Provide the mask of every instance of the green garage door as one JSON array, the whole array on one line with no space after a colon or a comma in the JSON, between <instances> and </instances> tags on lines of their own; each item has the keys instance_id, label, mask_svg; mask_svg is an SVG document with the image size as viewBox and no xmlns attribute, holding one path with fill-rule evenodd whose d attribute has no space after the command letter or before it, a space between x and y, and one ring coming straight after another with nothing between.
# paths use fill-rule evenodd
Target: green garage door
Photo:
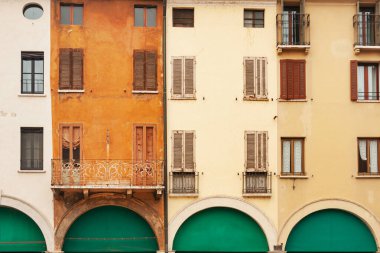
<instances>
[{"instance_id":1,"label":"green garage door","mask_svg":"<svg viewBox=\"0 0 380 253\"><path fill-rule=\"evenodd\" d=\"M38 226L30 217L23 213L15 209L6 207L0 207L0 252L42 252L46 251L46 245L43 234Z\"/></svg>"},{"instance_id":2,"label":"green garage door","mask_svg":"<svg viewBox=\"0 0 380 253\"><path fill-rule=\"evenodd\" d=\"M149 225L144 219L134 212L125 208L113 206L105 206L90 210L77 219L70 228L65 237L63 252L155 252L158 248L156 238L153 231Z\"/></svg>"},{"instance_id":3,"label":"green garage door","mask_svg":"<svg viewBox=\"0 0 380 253\"><path fill-rule=\"evenodd\" d=\"M374 238L367 226L357 217L345 211L334 209L327 209L310 214L299 222L292 230L287 241L285 250L288 252L377 252L377 247Z\"/></svg>"},{"instance_id":4,"label":"green garage door","mask_svg":"<svg viewBox=\"0 0 380 253\"><path fill-rule=\"evenodd\" d=\"M173 245L173 251L180 252L268 252L268 244L265 236L259 225L249 216L237 210L228 208L217 207L204 210L193 215L185 221L176 233Z\"/></svg>"}]
</instances>

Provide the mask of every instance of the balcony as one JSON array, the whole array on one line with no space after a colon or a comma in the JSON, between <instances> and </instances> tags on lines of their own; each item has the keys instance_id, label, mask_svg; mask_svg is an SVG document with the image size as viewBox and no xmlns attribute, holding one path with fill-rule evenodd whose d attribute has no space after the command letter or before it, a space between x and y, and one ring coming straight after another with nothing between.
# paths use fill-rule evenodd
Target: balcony
<instances>
[{"instance_id":1,"label":"balcony","mask_svg":"<svg viewBox=\"0 0 380 253\"><path fill-rule=\"evenodd\" d=\"M354 15L353 19L354 33L355 38L354 45L354 52L359 54L361 50L380 50L380 15L371 14L367 13L360 14Z\"/></svg>"},{"instance_id":2,"label":"balcony","mask_svg":"<svg viewBox=\"0 0 380 253\"><path fill-rule=\"evenodd\" d=\"M52 159L52 189L86 189L90 190L109 189L131 190L157 190L157 192L161 192L164 187L163 184L163 175L164 161L160 160L137 161L135 160L84 160L74 161L60 160Z\"/></svg>"},{"instance_id":3,"label":"balcony","mask_svg":"<svg viewBox=\"0 0 380 253\"><path fill-rule=\"evenodd\" d=\"M310 14L288 13L283 13L281 14L277 14L276 18L277 30L277 52L281 54L283 50L305 50L305 53L308 53L310 46Z\"/></svg>"},{"instance_id":4,"label":"balcony","mask_svg":"<svg viewBox=\"0 0 380 253\"><path fill-rule=\"evenodd\" d=\"M169 176L170 184L169 193L173 196L197 196L199 192L198 190L199 188L198 172L170 172Z\"/></svg>"},{"instance_id":5,"label":"balcony","mask_svg":"<svg viewBox=\"0 0 380 253\"><path fill-rule=\"evenodd\" d=\"M270 197L272 192L271 186L272 182L272 175L270 172L264 171L254 171L250 172L243 172L243 196L249 196L266 197Z\"/></svg>"}]
</instances>

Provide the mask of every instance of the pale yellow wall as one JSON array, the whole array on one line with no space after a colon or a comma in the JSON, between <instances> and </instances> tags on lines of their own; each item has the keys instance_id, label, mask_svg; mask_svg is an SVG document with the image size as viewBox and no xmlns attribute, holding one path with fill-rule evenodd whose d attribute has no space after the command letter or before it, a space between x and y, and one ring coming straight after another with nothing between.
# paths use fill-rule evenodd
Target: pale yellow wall
<instances>
[{"instance_id":1,"label":"pale yellow wall","mask_svg":"<svg viewBox=\"0 0 380 253\"><path fill-rule=\"evenodd\" d=\"M244 152L245 148L244 131L249 130L268 131L269 137L269 171L275 172L277 168L277 158L276 154L277 146L277 122L273 119L277 112L277 84L276 79L277 63L275 36L275 18L276 6L275 1L266 2L256 1L212 3L199 1L195 2L169 1L167 16L167 81L168 103L168 164L171 171L172 155L172 130L195 130L196 135L195 144L195 153L196 169L199 173L199 196L195 198L169 197L169 224L181 210L194 203L207 197L216 195L237 198L254 205L265 214L273 224L277 224L277 194L273 194L270 198L242 198L242 173L244 169L245 157ZM268 57L268 92L269 101L264 102L254 101L243 101L243 57ZM172 77L171 58L175 56L196 56L196 100L181 101L171 99ZM172 7L194 7L195 19L195 28L180 28L172 27ZM243 14L244 8L265 9L265 28L243 28ZM276 186L277 178L273 176L273 191L277 192Z\"/></svg>"},{"instance_id":2,"label":"pale yellow wall","mask_svg":"<svg viewBox=\"0 0 380 253\"><path fill-rule=\"evenodd\" d=\"M380 137L380 103L359 103L350 101L350 60L371 61L379 61L379 51L363 53L355 55L353 50L354 38L353 17L356 11L356 1L336 2L306 1L306 13L310 14L310 28L311 46L309 54L290 52L284 52L278 57L277 66L277 76L280 76L279 59L306 59L306 80L307 102L278 102L278 155L279 173L281 164L281 137L305 137L305 166L308 179L278 179L279 230L283 227L284 223L295 213L308 203L323 199L344 199L361 206L376 216L378 222L380 215L380 179L357 179L357 137ZM279 97L280 79L277 83ZM323 208L332 208L326 204Z\"/></svg>"}]
</instances>

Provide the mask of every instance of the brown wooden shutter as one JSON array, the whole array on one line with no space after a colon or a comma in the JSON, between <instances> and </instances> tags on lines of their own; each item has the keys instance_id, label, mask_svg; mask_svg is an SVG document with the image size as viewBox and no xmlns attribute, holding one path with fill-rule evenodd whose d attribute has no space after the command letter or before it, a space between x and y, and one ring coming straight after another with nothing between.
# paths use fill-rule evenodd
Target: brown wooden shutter
<instances>
[{"instance_id":1,"label":"brown wooden shutter","mask_svg":"<svg viewBox=\"0 0 380 253\"><path fill-rule=\"evenodd\" d=\"M281 78L280 83L280 98L283 99L288 99L288 78L288 61L286 60L280 60L280 74Z\"/></svg>"},{"instance_id":2,"label":"brown wooden shutter","mask_svg":"<svg viewBox=\"0 0 380 253\"><path fill-rule=\"evenodd\" d=\"M260 95L261 93L261 75L261 59L257 58L256 57L255 62L256 67L255 65L256 71L255 69L256 76L255 81L256 93L256 97Z\"/></svg>"},{"instance_id":3,"label":"brown wooden shutter","mask_svg":"<svg viewBox=\"0 0 380 253\"><path fill-rule=\"evenodd\" d=\"M177 169L178 170L183 168L183 133L181 132L175 132L173 136L173 169Z\"/></svg>"},{"instance_id":4,"label":"brown wooden shutter","mask_svg":"<svg viewBox=\"0 0 380 253\"><path fill-rule=\"evenodd\" d=\"M267 88L266 71L266 67L267 61L266 63L266 58L262 58L261 61L262 69L261 84L261 90L260 97L267 97Z\"/></svg>"},{"instance_id":5,"label":"brown wooden shutter","mask_svg":"<svg viewBox=\"0 0 380 253\"><path fill-rule=\"evenodd\" d=\"M146 69L145 78L145 89L149 91L153 91L157 90L157 66L156 68L157 60L156 53L152 51L146 51L145 56Z\"/></svg>"},{"instance_id":6,"label":"brown wooden shutter","mask_svg":"<svg viewBox=\"0 0 380 253\"><path fill-rule=\"evenodd\" d=\"M144 90L145 86L145 53L144 51L136 50L134 52L134 85L133 89L136 90Z\"/></svg>"},{"instance_id":7,"label":"brown wooden shutter","mask_svg":"<svg viewBox=\"0 0 380 253\"><path fill-rule=\"evenodd\" d=\"M260 160L258 164L258 168L261 169L267 169L267 142L268 136L267 132L261 132L259 133L258 134L258 146L259 154L258 156Z\"/></svg>"},{"instance_id":8,"label":"brown wooden shutter","mask_svg":"<svg viewBox=\"0 0 380 253\"><path fill-rule=\"evenodd\" d=\"M299 63L299 98L302 99L306 99L306 62L305 60L301 60Z\"/></svg>"},{"instance_id":9,"label":"brown wooden shutter","mask_svg":"<svg viewBox=\"0 0 380 253\"><path fill-rule=\"evenodd\" d=\"M350 71L351 91L351 99L352 101L356 101L358 97L357 94L358 94L357 89L357 71L358 65L357 61L353 60L352 60L350 64Z\"/></svg>"},{"instance_id":10,"label":"brown wooden shutter","mask_svg":"<svg viewBox=\"0 0 380 253\"><path fill-rule=\"evenodd\" d=\"M146 127L146 160L154 160L154 156L155 152L154 147L154 128L152 127Z\"/></svg>"},{"instance_id":11,"label":"brown wooden shutter","mask_svg":"<svg viewBox=\"0 0 380 253\"><path fill-rule=\"evenodd\" d=\"M193 95L194 93L194 59L185 59L185 79L184 86L185 84L184 90L184 94L187 95Z\"/></svg>"},{"instance_id":12,"label":"brown wooden shutter","mask_svg":"<svg viewBox=\"0 0 380 253\"><path fill-rule=\"evenodd\" d=\"M254 133L247 133L246 136L246 143L247 141L246 150L247 154L246 155L246 160L247 158L246 164L246 168L249 169L255 169L256 167L256 134Z\"/></svg>"},{"instance_id":13,"label":"brown wooden shutter","mask_svg":"<svg viewBox=\"0 0 380 253\"><path fill-rule=\"evenodd\" d=\"M144 130L142 126L140 126L135 128L136 132L135 133L135 155L134 153L135 160L140 161L142 161L144 158L144 147L143 143L144 135Z\"/></svg>"},{"instance_id":14,"label":"brown wooden shutter","mask_svg":"<svg viewBox=\"0 0 380 253\"><path fill-rule=\"evenodd\" d=\"M73 49L72 54L72 88L75 89L83 89L83 50L81 49Z\"/></svg>"},{"instance_id":15,"label":"brown wooden shutter","mask_svg":"<svg viewBox=\"0 0 380 253\"><path fill-rule=\"evenodd\" d=\"M293 60L288 60L286 65L287 69L287 99L294 99L294 73L295 65Z\"/></svg>"},{"instance_id":16,"label":"brown wooden shutter","mask_svg":"<svg viewBox=\"0 0 380 253\"><path fill-rule=\"evenodd\" d=\"M59 62L59 89L70 89L71 87L71 49L60 49Z\"/></svg>"},{"instance_id":17,"label":"brown wooden shutter","mask_svg":"<svg viewBox=\"0 0 380 253\"><path fill-rule=\"evenodd\" d=\"M245 62L245 95L248 96L254 96L255 92L254 91L254 60L252 59L246 59Z\"/></svg>"},{"instance_id":18,"label":"brown wooden shutter","mask_svg":"<svg viewBox=\"0 0 380 253\"><path fill-rule=\"evenodd\" d=\"M256 168L258 169L262 169L263 157L263 136L262 132L258 132L257 135L257 164Z\"/></svg>"},{"instance_id":19,"label":"brown wooden shutter","mask_svg":"<svg viewBox=\"0 0 380 253\"><path fill-rule=\"evenodd\" d=\"M375 24L374 23L375 29L375 41L376 45L379 45L380 43L380 27L379 16L373 16L374 20ZM380 15L380 0L376 0L375 10L375 14L378 15Z\"/></svg>"},{"instance_id":20,"label":"brown wooden shutter","mask_svg":"<svg viewBox=\"0 0 380 253\"><path fill-rule=\"evenodd\" d=\"M194 133L188 132L186 133L185 134L185 169L190 170L194 170Z\"/></svg>"},{"instance_id":21,"label":"brown wooden shutter","mask_svg":"<svg viewBox=\"0 0 380 253\"><path fill-rule=\"evenodd\" d=\"M178 96L182 95L182 73L183 67L182 63L184 61L181 59L173 59L173 95Z\"/></svg>"}]
</instances>

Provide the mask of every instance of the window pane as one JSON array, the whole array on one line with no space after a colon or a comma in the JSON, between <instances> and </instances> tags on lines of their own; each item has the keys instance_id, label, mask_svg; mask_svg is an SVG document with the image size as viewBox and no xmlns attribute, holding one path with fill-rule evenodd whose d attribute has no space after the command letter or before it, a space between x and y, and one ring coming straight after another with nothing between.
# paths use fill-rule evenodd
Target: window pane
<instances>
[{"instance_id":1,"label":"window pane","mask_svg":"<svg viewBox=\"0 0 380 253\"><path fill-rule=\"evenodd\" d=\"M30 4L24 8L24 15L27 19L34 20L38 19L43 15L43 11L42 7L36 4Z\"/></svg>"},{"instance_id":2,"label":"window pane","mask_svg":"<svg viewBox=\"0 0 380 253\"><path fill-rule=\"evenodd\" d=\"M253 27L253 20L244 20L244 27Z\"/></svg>"},{"instance_id":3,"label":"window pane","mask_svg":"<svg viewBox=\"0 0 380 253\"><path fill-rule=\"evenodd\" d=\"M255 11L255 19L259 19L263 20L264 18L264 11Z\"/></svg>"},{"instance_id":4,"label":"window pane","mask_svg":"<svg viewBox=\"0 0 380 253\"><path fill-rule=\"evenodd\" d=\"M368 66L368 99L371 100L376 100L377 98L377 67L375 66Z\"/></svg>"},{"instance_id":5,"label":"window pane","mask_svg":"<svg viewBox=\"0 0 380 253\"><path fill-rule=\"evenodd\" d=\"M135 26L140 27L144 26L144 8L139 7L135 7Z\"/></svg>"},{"instance_id":6,"label":"window pane","mask_svg":"<svg viewBox=\"0 0 380 253\"><path fill-rule=\"evenodd\" d=\"M23 74L22 87L22 92L29 93L32 91L32 75L30 74Z\"/></svg>"},{"instance_id":7,"label":"window pane","mask_svg":"<svg viewBox=\"0 0 380 253\"><path fill-rule=\"evenodd\" d=\"M302 171L302 141L300 140L295 140L294 143L294 173L301 173Z\"/></svg>"},{"instance_id":8,"label":"window pane","mask_svg":"<svg viewBox=\"0 0 380 253\"><path fill-rule=\"evenodd\" d=\"M282 160L282 166L283 164L282 171L284 173L290 173L290 151L291 145L290 141L283 141Z\"/></svg>"},{"instance_id":9,"label":"window pane","mask_svg":"<svg viewBox=\"0 0 380 253\"><path fill-rule=\"evenodd\" d=\"M378 159L377 154L378 156L377 144L377 140L371 140L370 143L370 172L373 173L377 173L378 171Z\"/></svg>"},{"instance_id":10,"label":"window pane","mask_svg":"<svg viewBox=\"0 0 380 253\"><path fill-rule=\"evenodd\" d=\"M43 159L43 128L21 128L21 169L43 169L42 163Z\"/></svg>"},{"instance_id":11,"label":"window pane","mask_svg":"<svg viewBox=\"0 0 380 253\"><path fill-rule=\"evenodd\" d=\"M254 13L252 10L245 10L244 13L244 19L253 19Z\"/></svg>"},{"instance_id":12,"label":"window pane","mask_svg":"<svg viewBox=\"0 0 380 253\"><path fill-rule=\"evenodd\" d=\"M35 74L34 77L35 81L34 79L34 89L35 93L43 93L43 82L44 84L43 78L43 74Z\"/></svg>"},{"instance_id":13,"label":"window pane","mask_svg":"<svg viewBox=\"0 0 380 253\"><path fill-rule=\"evenodd\" d=\"M37 73L43 73L43 60L35 60L34 63L34 72Z\"/></svg>"},{"instance_id":14,"label":"window pane","mask_svg":"<svg viewBox=\"0 0 380 253\"><path fill-rule=\"evenodd\" d=\"M147 8L147 26L150 27L155 27L156 25L156 8L154 7L149 7L151 8Z\"/></svg>"},{"instance_id":15,"label":"window pane","mask_svg":"<svg viewBox=\"0 0 380 253\"><path fill-rule=\"evenodd\" d=\"M31 73L32 71L32 61L29 59L23 59L23 73Z\"/></svg>"},{"instance_id":16,"label":"window pane","mask_svg":"<svg viewBox=\"0 0 380 253\"><path fill-rule=\"evenodd\" d=\"M364 88L364 66L358 66L357 78L358 78L357 82L358 88L357 86L358 92L358 99L361 100L365 99Z\"/></svg>"},{"instance_id":17,"label":"window pane","mask_svg":"<svg viewBox=\"0 0 380 253\"><path fill-rule=\"evenodd\" d=\"M73 24L76 25L82 25L83 21L83 6L77 5L73 7L74 11L73 20Z\"/></svg>"},{"instance_id":18,"label":"window pane","mask_svg":"<svg viewBox=\"0 0 380 253\"><path fill-rule=\"evenodd\" d=\"M359 165L359 172L365 173L366 171L367 173L367 159L366 148L367 150L366 140L359 140L358 145L359 143L359 155L358 159Z\"/></svg>"},{"instance_id":19,"label":"window pane","mask_svg":"<svg viewBox=\"0 0 380 253\"><path fill-rule=\"evenodd\" d=\"M70 6L61 6L60 9L60 19L61 17L60 22L62 24L70 24Z\"/></svg>"}]
</instances>

